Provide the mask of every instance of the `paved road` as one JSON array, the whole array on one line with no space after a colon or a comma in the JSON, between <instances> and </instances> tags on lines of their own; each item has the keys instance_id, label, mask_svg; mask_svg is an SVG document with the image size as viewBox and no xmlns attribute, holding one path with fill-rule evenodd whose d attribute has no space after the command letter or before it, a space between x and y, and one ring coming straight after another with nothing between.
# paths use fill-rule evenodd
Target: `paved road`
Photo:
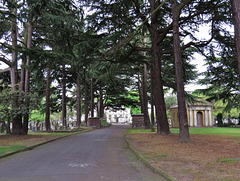
<instances>
[{"instance_id":1,"label":"paved road","mask_svg":"<svg viewBox=\"0 0 240 181\"><path fill-rule=\"evenodd\" d=\"M69 137L41 146L30 151L25 152L0 160L0 181L160 181L165 179L149 170L138 161L127 147L123 137L123 134L129 126L116 125L111 127Z\"/></svg>"}]
</instances>

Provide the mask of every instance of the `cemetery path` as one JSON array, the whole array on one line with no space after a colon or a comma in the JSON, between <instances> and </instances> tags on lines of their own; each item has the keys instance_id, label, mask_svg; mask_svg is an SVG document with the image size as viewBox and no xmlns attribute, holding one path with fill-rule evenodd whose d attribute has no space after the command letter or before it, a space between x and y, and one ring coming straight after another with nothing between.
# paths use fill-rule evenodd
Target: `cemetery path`
<instances>
[{"instance_id":1,"label":"cemetery path","mask_svg":"<svg viewBox=\"0 0 240 181\"><path fill-rule=\"evenodd\" d=\"M95 131L77 135L75 135L47 144L26 152L20 153L11 157L0 160L0 181L70 181L156 181L166 180L165 179L154 173L143 165L140 161L137 160L133 154L128 148L124 140L124 133L129 126L123 125L116 125L109 128L101 129Z\"/></svg>"}]
</instances>

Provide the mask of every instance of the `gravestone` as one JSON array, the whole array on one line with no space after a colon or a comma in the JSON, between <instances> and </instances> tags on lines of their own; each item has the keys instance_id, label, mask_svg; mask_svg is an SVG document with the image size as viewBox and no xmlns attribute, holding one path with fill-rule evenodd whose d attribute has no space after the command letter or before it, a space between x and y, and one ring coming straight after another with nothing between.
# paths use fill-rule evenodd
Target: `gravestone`
<instances>
[{"instance_id":1,"label":"gravestone","mask_svg":"<svg viewBox=\"0 0 240 181\"><path fill-rule=\"evenodd\" d=\"M88 118L88 126L93 127L101 128L101 119L100 121L99 117L92 117Z\"/></svg>"},{"instance_id":2,"label":"gravestone","mask_svg":"<svg viewBox=\"0 0 240 181\"><path fill-rule=\"evenodd\" d=\"M146 125L144 123L144 114L133 114L132 117L132 127L138 127Z\"/></svg>"}]
</instances>

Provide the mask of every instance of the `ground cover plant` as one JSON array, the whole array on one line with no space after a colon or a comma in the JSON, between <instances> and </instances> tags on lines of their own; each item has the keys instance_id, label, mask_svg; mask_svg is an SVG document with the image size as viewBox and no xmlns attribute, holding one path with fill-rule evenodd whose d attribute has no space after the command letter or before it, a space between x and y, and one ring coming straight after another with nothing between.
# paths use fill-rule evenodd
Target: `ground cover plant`
<instances>
[{"instance_id":1,"label":"ground cover plant","mask_svg":"<svg viewBox=\"0 0 240 181\"><path fill-rule=\"evenodd\" d=\"M132 129L127 132L126 137L130 143L150 164L166 173L177 180L239 180L240 162L240 128L190 128L191 143L185 144L178 143L178 128L171 129L172 134L168 135L158 135L147 130L142 129L142 133L140 128Z\"/></svg>"}]
</instances>

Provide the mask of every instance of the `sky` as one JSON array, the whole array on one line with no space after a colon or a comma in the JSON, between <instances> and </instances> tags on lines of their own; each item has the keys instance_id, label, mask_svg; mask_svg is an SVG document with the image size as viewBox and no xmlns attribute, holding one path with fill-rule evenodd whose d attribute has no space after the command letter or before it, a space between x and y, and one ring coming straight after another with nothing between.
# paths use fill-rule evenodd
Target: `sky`
<instances>
[{"instance_id":1,"label":"sky","mask_svg":"<svg viewBox=\"0 0 240 181\"><path fill-rule=\"evenodd\" d=\"M196 65L196 68L199 74L200 73L207 71L207 67L203 64L205 64L204 59L204 57L203 56L199 54L195 54L194 56L195 58L192 62L192 64ZM197 85L197 81L202 78L201 77L200 75L198 78L199 79L197 79L193 82L191 84L185 85L185 91L192 92L197 89L204 89L207 87L204 85Z\"/></svg>"}]
</instances>

